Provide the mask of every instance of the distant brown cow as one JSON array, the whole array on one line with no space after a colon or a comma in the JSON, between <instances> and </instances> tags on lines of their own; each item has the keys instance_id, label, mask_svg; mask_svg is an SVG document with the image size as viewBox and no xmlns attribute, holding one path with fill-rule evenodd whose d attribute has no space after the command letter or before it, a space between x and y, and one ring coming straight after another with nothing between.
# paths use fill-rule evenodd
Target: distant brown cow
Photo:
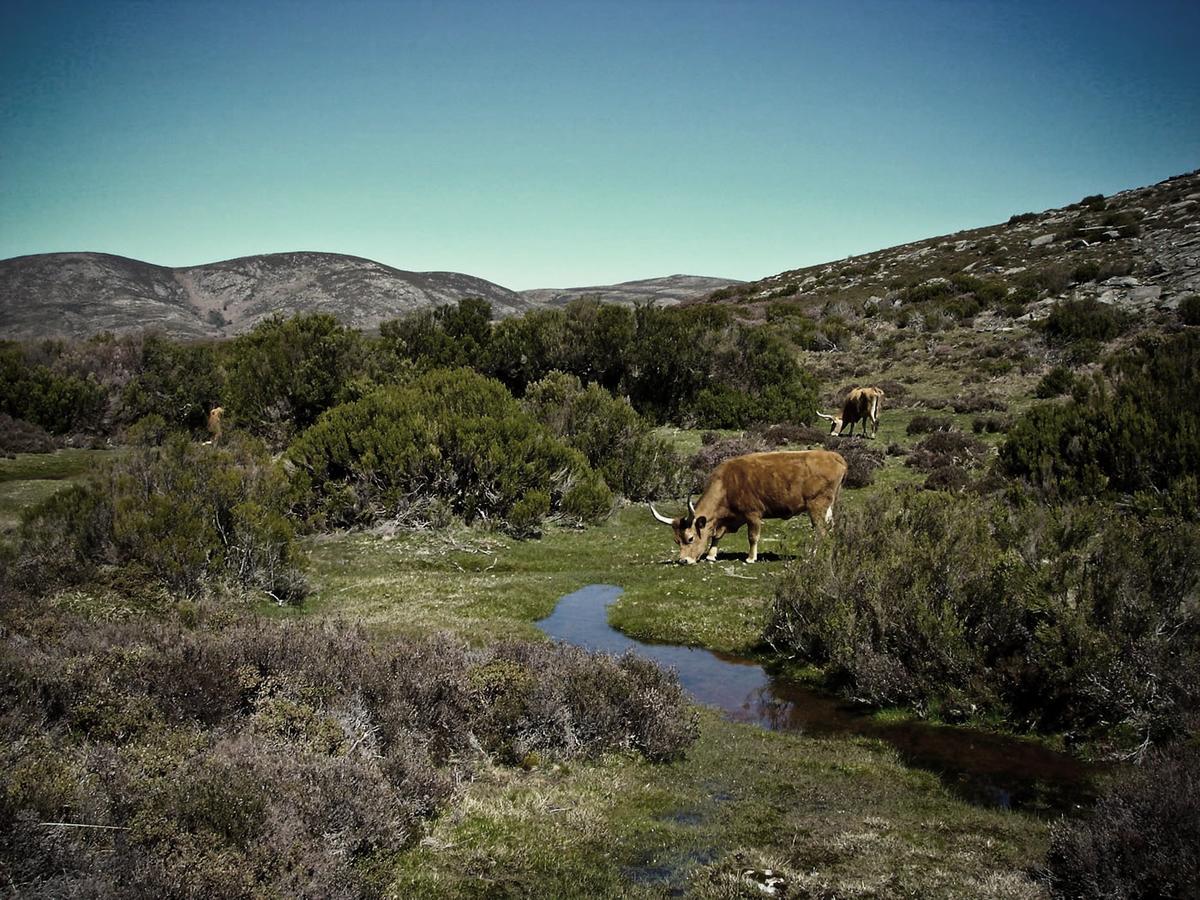
<instances>
[{"instance_id":1,"label":"distant brown cow","mask_svg":"<svg viewBox=\"0 0 1200 900\"><path fill-rule=\"evenodd\" d=\"M839 453L823 450L754 452L729 459L717 466L709 477L699 501L693 504L689 498L687 515L672 519L661 514L651 505L651 511L658 521L672 526L682 563L695 563L707 550L706 560L716 561L718 541L727 533L736 531L747 524L749 543L748 563L755 563L763 518L788 519L806 510L818 534L823 536L828 525L832 523L833 509L847 471L847 463Z\"/></svg>"},{"instance_id":2,"label":"distant brown cow","mask_svg":"<svg viewBox=\"0 0 1200 900\"><path fill-rule=\"evenodd\" d=\"M868 437L877 436L879 413L884 395L883 391L876 387L858 387L850 392L843 403L840 415L832 416L817 412L818 416L831 421L830 435L840 436L845 427L849 426L851 435L853 435L854 425L861 422L861 431ZM868 433L867 422L871 423L871 433Z\"/></svg>"},{"instance_id":3,"label":"distant brown cow","mask_svg":"<svg viewBox=\"0 0 1200 900\"><path fill-rule=\"evenodd\" d=\"M210 412L207 423L207 429L211 436L211 443L215 444L219 442L222 431L221 419L224 411L222 407L218 406L213 408Z\"/></svg>"}]
</instances>

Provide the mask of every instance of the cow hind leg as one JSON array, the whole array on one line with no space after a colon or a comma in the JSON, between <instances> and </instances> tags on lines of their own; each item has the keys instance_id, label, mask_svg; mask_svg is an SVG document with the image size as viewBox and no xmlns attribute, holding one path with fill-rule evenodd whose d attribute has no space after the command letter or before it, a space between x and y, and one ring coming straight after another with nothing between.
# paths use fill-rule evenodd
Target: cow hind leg
<instances>
[{"instance_id":1,"label":"cow hind leg","mask_svg":"<svg viewBox=\"0 0 1200 900\"><path fill-rule=\"evenodd\" d=\"M833 524L833 503L810 503L808 509L811 521L819 539L823 539L826 535L828 528Z\"/></svg>"},{"instance_id":2,"label":"cow hind leg","mask_svg":"<svg viewBox=\"0 0 1200 900\"><path fill-rule=\"evenodd\" d=\"M747 522L747 531L749 543L749 551L746 563L752 563L756 562L759 542L762 524L760 519L752 519Z\"/></svg>"}]
</instances>

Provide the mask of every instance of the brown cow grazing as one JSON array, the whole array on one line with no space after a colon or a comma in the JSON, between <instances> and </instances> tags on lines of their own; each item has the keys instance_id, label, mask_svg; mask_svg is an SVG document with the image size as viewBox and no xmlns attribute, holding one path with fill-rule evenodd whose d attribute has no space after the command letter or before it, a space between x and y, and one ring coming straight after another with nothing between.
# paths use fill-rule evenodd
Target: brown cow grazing
<instances>
[{"instance_id":1,"label":"brown cow grazing","mask_svg":"<svg viewBox=\"0 0 1200 900\"><path fill-rule=\"evenodd\" d=\"M217 444L221 436L222 430L221 419L224 411L223 407L217 406L210 411L207 423L207 429L211 436L210 443Z\"/></svg>"},{"instance_id":2,"label":"brown cow grazing","mask_svg":"<svg viewBox=\"0 0 1200 900\"><path fill-rule=\"evenodd\" d=\"M844 427L849 426L852 436L855 423L861 423L861 431L868 437L876 437L878 430L878 420L884 392L876 387L858 387L850 392L843 403L840 415L832 416L817 412L818 416L831 421L830 435L841 436ZM868 433L867 422L870 422L872 433Z\"/></svg>"},{"instance_id":3,"label":"brown cow grazing","mask_svg":"<svg viewBox=\"0 0 1200 900\"><path fill-rule=\"evenodd\" d=\"M663 516L651 505L651 511L658 521L672 526L682 563L696 563L703 554L708 561L716 561L718 541L726 534L737 531L744 523L747 527L749 543L748 564L756 561L762 521L767 518L788 519L806 510L818 535L823 536L833 517L833 509L847 471L847 463L840 454L824 450L753 452L729 459L717 466L709 477L698 503L688 500L689 514L673 519Z\"/></svg>"}]
</instances>

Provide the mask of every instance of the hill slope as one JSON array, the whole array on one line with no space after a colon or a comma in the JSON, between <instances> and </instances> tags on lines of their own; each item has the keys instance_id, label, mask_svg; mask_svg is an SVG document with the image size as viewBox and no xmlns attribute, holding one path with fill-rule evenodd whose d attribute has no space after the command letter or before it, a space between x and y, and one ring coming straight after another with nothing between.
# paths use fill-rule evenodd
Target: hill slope
<instances>
[{"instance_id":1,"label":"hill slope","mask_svg":"<svg viewBox=\"0 0 1200 900\"><path fill-rule=\"evenodd\" d=\"M115 332L155 328L177 338L213 337L243 332L274 313L327 312L353 327L369 330L383 321L428 306L454 302L470 295L490 301L497 316L523 311L529 305L519 294L485 280L457 273L401 271L370 260L341 254L298 252L247 257L193 267L169 268L113 255L94 253L53 253L0 260L0 337L25 339L52 336L80 337L106 330Z\"/></svg>"},{"instance_id":2,"label":"hill slope","mask_svg":"<svg viewBox=\"0 0 1200 900\"><path fill-rule=\"evenodd\" d=\"M1199 171L1105 197L1097 195L1066 207L1013 216L1007 223L931 238L837 261L788 271L707 296L706 301L759 305L778 298L800 302L822 314L860 314L876 310L898 310L921 293L912 290L926 284L935 294L940 282L959 274L994 279L1006 284L1014 301L1026 304L1022 314L1028 319L1040 319L1061 299L1090 297L1138 311L1175 307L1183 296L1200 292L1200 175ZM995 315L985 314L977 319L980 328L1001 327Z\"/></svg>"}]
</instances>

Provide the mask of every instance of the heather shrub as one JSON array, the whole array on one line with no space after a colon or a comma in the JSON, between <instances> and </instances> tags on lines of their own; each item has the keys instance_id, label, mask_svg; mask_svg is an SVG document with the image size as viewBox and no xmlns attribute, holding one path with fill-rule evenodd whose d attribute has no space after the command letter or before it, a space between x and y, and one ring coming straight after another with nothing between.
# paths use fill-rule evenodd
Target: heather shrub
<instances>
[{"instance_id":1,"label":"heather shrub","mask_svg":"<svg viewBox=\"0 0 1200 900\"><path fill-rule=\"evenodd\" d=\"M505 522L516 532L529 533L547 512L580 521L593 521L609 512L612 494L581 453L565 444L530 416L500 383L467 370L432 370L406 386L384 387L357 401L334 408L295 440L286 453L289 462L303 472L307 490L303 507L316 524L361 524L384 518L404 518L434 502L447 504L454 514L467 521L486 520ZM533 493L549 497L549 508L534 502Z\"/></svg>"},{"instance_id":2,"label":"heather shrub","mask_svg":"<svg viewBox=\"0 0 1200 900\"><path fill-rule=\"evenodd\" d=\"M951 398L946 404L955 412L960 414L986 412L992 411L999 412L1005 412L1008 408L1006 403L998 399L981 394L970 394Z\"/></svg>"},{"instance_id":3,"label":"heather shrub","mask_svg":"<svg viewBox=\"0 0 1200 900\"><path fill-rule=\"evenodd\" d=\"M1183 730L1200 703L1200 634L1194 612L1197 581L1200 577L1200 531L1193 525L1142 520L1098 507L1009 509L995 501L970 495L907 493L894 497L871 497L863 508L845 508L831 537L812 554L791 564L778 585L764 639L781 654L825 667L831 682L856 697L875 704L903 704L934 712L944 703L1002 717L1015 727L1050 731L1071 730L1131 743L1164 739Z\"/></svg>"},{"instance_id":4,"label":"heather shrub","mask_svg":"<svg viewBox=\"0 0 1200 900\"><path fill-rule=\"evenodd\" d=\"M554 372L529 387L521 403L524 409L558 438L583 453L589 465L601 473L610 489L632 500L641 500L674 495L682 462L668 443L652 434L652 425L635 411L626 399L615 397L598 384L583 386L578 377L560 372Z\"/></svg>"},{"instance_id":5,"label":"heather shrub","mask_svg":"<svg viewBox=\"0 0 1200 900\"><path fill-rule=\"evenodd\" d=\"M994 434L1006 432L1012 426L1012 420L1009 416L994 414L990 414L975 417L972 422L972 431L976 434Z\"/></svg>"},{"instance_id":6,"label":"heather shrub","mask_svg":"<svg viewBox=\"0 0 1200 900\"><path fill-rule=\"evenodd\" d=\"M766 451L768 447L759 437L736 437L720 438L703 444L700 449L689 461L689 468L699 479L703 479L722 462L728 459L750 453Z\"/></svg>"},{"instance_id":7,"label":"heather shrub","mask_svg":"<svg viewBox=\"0 0 1200 900\"><path fill-rule=\"evenodd\" d=\"M953 429L933 432L916 444L905 461L906 466L927 471L952 466L956 467L963 466L972 467L980 464L988 455L988 446L981 441L963 432Z\"/></svg>"},{"instance_id":8,"label":"heather shrub","mask_svg":"<svg viewBox=\"0 0 1200 900\"><path fill-rule=\"evenodd\" d=\"M0 640L0 670L6 703L0 715L0 761L7 775L0 785L0 866L30 893L51 895L360 897L379 895L387 884L371 872L420 838L425 820L436 814L478 761L480 747L503 763L586 757L618 749L665 761L679 756L696 737L696 722L675 676L635 657L617 658L546 644L511 644L475 651L447 637L374 642L363 629L335 623L276 623L247 620L188 630L161 623L15 619L9 606ZM48 821L85 822L97 829L46 828Z\"/></svg>"},{"instance_id":9,"label":"heather shrub","mask_svg":"<svg viewBox=\"0 0 1200 900\"><path fill-rule=\"evenodd\" d=\"M913 416L906 428L906 434L910 435L923 434L940 431L948 431L954 427L953 420L947 416L937 416L925 414L920 414Z\"/></svg>"},{"instance_id":10,"label":"heather shrub","mask_svg":"<svg viewBox=\"0 0 1200 900\"><path fill-rule=\"evenodd\" d=\"M1107 897L1183 900L1194 898L1200 881L1200 745L1193 741L1161 751L1153 751L1135 768L1119 777L1085 818L1060 821L1053 829L1043 877L1053 897L1074 900Z\"/></svg>"},{"instance_id":11,"label":"heather shrub","mask_svg":"<svg viewBox=\"0 0 1200 900\"><path fill-rule=\"evenodd\" d=\"M760 439L768 447L774 448L787 445L810 444L824 444L828 434L827 430L807 425L776 424L748 430L748 434Z\"/></svg>"},{"instance_id":12,"label":"heather shrub","mask_svg":"<svg viewBox=\"0 0 1200 900\"><path fill-rule=\"evenodd\" d=\"M884 465L886 454L885 450L860 437L837 437L829 436L825 438L824 448L838 453L847 461L848 469L842 485L848 488L856 488L869 486L874 482L875 472Z\"/></svg>"},{"instance_id":13,"label":"heather shrub","mask_svg":"<svg viewBox=\"0 0 1200 900\"><path fill-rule=\"evenodd\" d=\"M9 455L19 453L47 453L56 449L56 441L42 428L34 424L0 413L0 455Z\"/></svg>"},{"instance_id":14,"label":"heather shrub","mask_svg":"<svg viewBox=\"0 0 1200 900\"><path fill-rule=\"evenodd\" d=\"M219 581L264 591L281 603L298 602L307 592L288 517L294 494L288 478L256 440L238 436L219 447L199 445L176 433L161 444L132 448L83 485L70 486L27 513L21 527L17 579L30 586L45 586L57 580L84 580L98 565L109 564L133 568L183 594L196 594Z\"/></svg>"}]
</instances>

